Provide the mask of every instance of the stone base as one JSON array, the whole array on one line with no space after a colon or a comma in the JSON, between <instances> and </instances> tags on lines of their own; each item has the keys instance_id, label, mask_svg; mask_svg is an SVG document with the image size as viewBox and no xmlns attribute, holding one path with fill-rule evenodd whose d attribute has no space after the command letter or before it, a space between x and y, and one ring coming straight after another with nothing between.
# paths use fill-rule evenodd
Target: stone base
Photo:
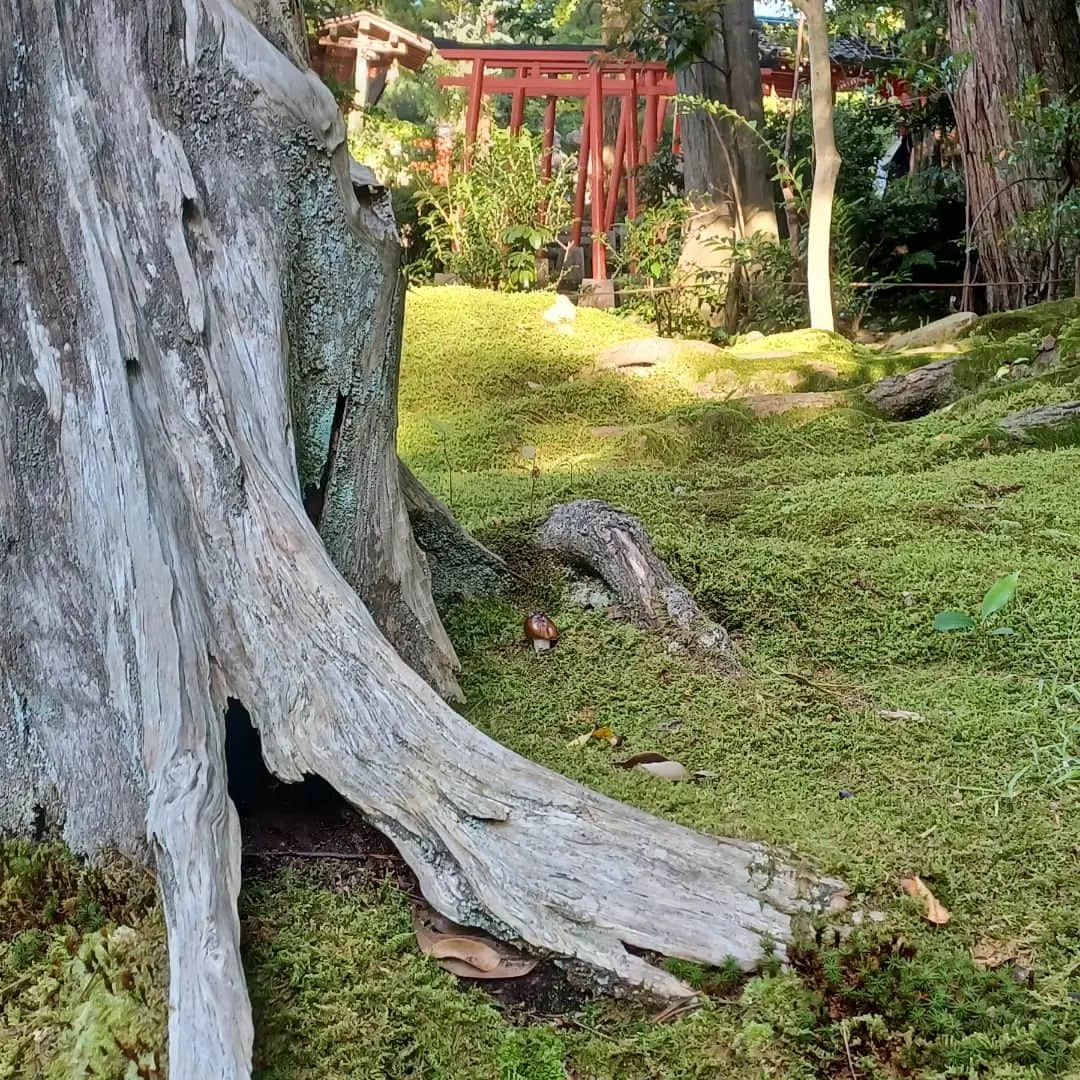
<instances>
[{"instance_id":1,"label":"stone base","mask_svg":"<svg viewBox=\"0 0 1080 1080\"><path fill-rule=\"evenodd\" d=\"M613 309L615 305L615 288L613 280L589 278L582 281L580 291L578 306L602 309Z\"/></svg>"},{"instance_id":2,"label":"stone base","mask_svg":"<svg viewBox=\"0 0 1080 1080\"><path fill-rule=\"evenodd\" d=\"M561 286L576 289L581 285L584 275L584 253L581 247L571 248L562 255L558 261L557 266Z\"/></svg>"}]
</instances>

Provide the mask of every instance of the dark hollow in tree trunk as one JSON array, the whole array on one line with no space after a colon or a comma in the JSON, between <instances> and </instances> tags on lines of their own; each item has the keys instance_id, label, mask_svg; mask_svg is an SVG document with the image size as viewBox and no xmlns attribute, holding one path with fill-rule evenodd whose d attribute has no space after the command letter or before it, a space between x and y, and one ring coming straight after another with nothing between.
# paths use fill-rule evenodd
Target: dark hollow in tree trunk
<instances>
[{"instance_id":1,"label":"dark hollow in tree trunk","mask_svg":"<svg viewBox=\"0 0 1080 1080\"><path fill-rule=\"evenodd\" d=\"M827 900L837 883L806 876L763 845L703 836L595 794L510 752L471 727L432 690L453 691L453 651L435 612L426 565L410 529L394 440L400 301L399 249L387 199L347 158L342 120L328 91L303 65L288 0L0 0L0 200L11 216L0 240L0 831L31 833L42 819L82 854L112 846L153 860L162 892L170 955L170 1073L174 1080L249 1077L253 1028L238 948L239 821L226 789L225 716L230 700L242 702L258 732L266 768L284 783L320 776L395 843L431 904L449 918L593 966L616 985L674 997L689 991L640 955L651 950L709 964L758 962L766 935L784 948L796 915Z\"/></svg>"}]
</instances>

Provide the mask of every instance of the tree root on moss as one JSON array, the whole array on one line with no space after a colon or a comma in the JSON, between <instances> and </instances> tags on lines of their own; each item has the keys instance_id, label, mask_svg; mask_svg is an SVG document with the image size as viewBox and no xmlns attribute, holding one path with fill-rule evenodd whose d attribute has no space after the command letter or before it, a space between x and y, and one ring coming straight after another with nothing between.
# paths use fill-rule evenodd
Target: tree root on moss
<instances>
[{"instance_id":1,"label":"tree root on moss","mask_svg":"<svg viewBox=\"0 0 1080 1080\"><path fill-rule=\"evenodd\" d=\"M1020 439L1028 439L1037 433L1057 430L1075 425L1080 426L1080 400L1034 407L1007 415L1000 422L1000 427L1013 437Z\"/></svg>"},{"instance_id":2,"label":"tree root on moss","mask_svg":"<svg viewBox=\"0 0 1080 1080\"><path fill-rule=\"evenodd\" d=\"M713 660L726 674L735 675L741 668L728 631L705 615L687 589L676 581L664 563L656 555L643 524L636 517L618 510L600 500L587 499L557 506L535 532L537 546L599 576L615 595L632 620L643 628L672 631L681 641Z\"/></svg>"}]
</instances>

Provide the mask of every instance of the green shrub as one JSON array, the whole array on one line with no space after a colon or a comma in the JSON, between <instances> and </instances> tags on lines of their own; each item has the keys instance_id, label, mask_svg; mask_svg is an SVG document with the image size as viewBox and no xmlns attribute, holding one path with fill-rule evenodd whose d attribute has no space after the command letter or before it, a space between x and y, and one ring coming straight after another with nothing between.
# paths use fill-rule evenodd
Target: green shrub
<instances>
[{"instance_id":1,"label":"green shrub","mask_svg":"<svg viewBox=\"0 0 1080 1080\"><path fill-rule=\"evenodd\" d=\"M418 183L419 222L438 261L468 284L511 291L530 288L537 283L535 260L571 223L573 211L570 200L575 166L573 158L566 158L548 181L542 177L540 165L541 152L538 140L526 132L516 135L496 129L487 144L477 149L469 170L455 168L445 188L421 177Z\"/></svg>"}]
</instances>

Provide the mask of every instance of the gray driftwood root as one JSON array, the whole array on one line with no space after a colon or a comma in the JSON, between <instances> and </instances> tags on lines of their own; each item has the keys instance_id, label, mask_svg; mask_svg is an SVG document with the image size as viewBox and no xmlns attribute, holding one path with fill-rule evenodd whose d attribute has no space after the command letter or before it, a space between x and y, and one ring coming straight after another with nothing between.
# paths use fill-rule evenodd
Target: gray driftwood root
<instances>
[{"instance_id":1,"label":"gray driftwood root","mask_svg":"<svg viewBox=\"0 0 1080 1080\"><path fill-rule=\"evenodd\" d=\"M535 532L537 546L599 576L614 593L620 605L637 625L650 629L671 631L697 651L713 658L721 668L734 675L740 666L728 632L703 613L688 590L675 580L665 564L656 555L641 520L600 500L586 499L557 506Z\"/></svg>"},{"instance_id":2,"label":"gray driftwood root","mask_svg":"<svg viewBox=\"0 0 1080 1080\"><path fill-rule=\"evenodd\" d=\"M321 775L396 843L432 905L452 920L589 964L616 984L677 998L688 988L630 948L711 964L755 965L770 938L783 950L798 914L824 905L837 883L800 874L790 860L759 844L702 835L608 799L508 751L454 713L418 672L445 686L452 680L453 651L435 613L424 561L411 536L394 443L400 256L384 196L353 183L341 116L330 93L290 50L293 3L216 0L23 0L0 11L0 184L11 227L0 229L0 728L0 830L32 836L43 824L83 854L114 846L154 861L162 893L170 959L169 1043L171 1080L229 1080L251 1076L252 1025L239 948L240 825L228 792L223 718L230 698L243 702L258 730L266 766L284 782ZM655 568L647 567L673 620L686 601Z\"/></svg>"},{"instance_id":3,"label":"gray driftwood root","mask_svg":"<svg viewBox=\"0 0 1080 1080\"><path fill-rule=\"evenodd\" d=\"M1007 415L1000 422L1000 427L1015 438L1026 439L1041 431L1051 431L1080 424L1080 400L1035 407Z\"/></svg>"}]
</instances>

